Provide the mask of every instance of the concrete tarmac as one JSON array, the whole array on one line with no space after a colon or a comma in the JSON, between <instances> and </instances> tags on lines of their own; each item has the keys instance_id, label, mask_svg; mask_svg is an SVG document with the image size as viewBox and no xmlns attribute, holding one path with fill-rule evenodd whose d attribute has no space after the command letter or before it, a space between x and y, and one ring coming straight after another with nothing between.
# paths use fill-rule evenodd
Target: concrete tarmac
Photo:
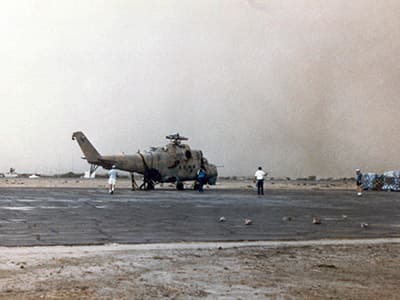
<instances>
[{"instance_id":1,"label":"concrete tarmac","mask_svg":"<svg viewBox=\"0 0 400 300\"><path fill-rule=\"evenodd\" d=\"M104 189L42 188L2 188L0 194L0 246L79 245L87 245L117 243L168 243L172 242L300 240L400 237L400 193L376 192L368 192L358 198L353 191L327 190L267 190L264 196L259 197L251 190L237 190L223 189L207 190L202 194L195 191L158 190L145 192L120 189L113 195L109 195ZM315 216L321 219L321 224L316 225L311 222ZM244 225L245 218L253 219L252 225ZM218 222L221 216L226 218L226 222ZM369 225L365 228L361 227L362 222Z\"/></svg>"}]
</instances>

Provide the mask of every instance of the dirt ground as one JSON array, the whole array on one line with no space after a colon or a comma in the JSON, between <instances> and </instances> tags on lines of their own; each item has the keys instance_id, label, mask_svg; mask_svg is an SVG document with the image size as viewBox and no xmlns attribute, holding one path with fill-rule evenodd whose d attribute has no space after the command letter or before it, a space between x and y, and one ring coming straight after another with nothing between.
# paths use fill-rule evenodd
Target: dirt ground
<instances>
[{"instance_id":1,"label":"dirt ground","mask_svg":"<svg viewBox=\"0 0 400 300\"><path fill-rule=\"evenodd\" d=\"M0 299L191 299L195 298L204 299L399 299L400 266L400 239L391 240L307 242L224 243L137 245L115 245L76 247L59 247L7 248L0 249Z\"/></svg>"}]
</instances>

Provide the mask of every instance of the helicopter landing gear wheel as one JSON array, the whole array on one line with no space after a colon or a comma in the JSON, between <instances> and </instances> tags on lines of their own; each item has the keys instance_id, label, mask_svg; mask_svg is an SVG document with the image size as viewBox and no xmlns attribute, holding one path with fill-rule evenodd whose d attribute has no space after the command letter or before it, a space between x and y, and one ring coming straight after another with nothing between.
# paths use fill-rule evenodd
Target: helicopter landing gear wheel
<instances>
[{"instance_id":1,"label":"helicopter landing gear wheel","mask_svg":"<svg viewBox=\"0 0 400 300\"><path fill-rule=\"evenodd\" d=\"M194 190L199 190L200 185L198 181L195 181L193 187Z\"/></svg>"},{"instance_id":2,"label":"helicopter landing gear wheel","mask_svg":"<svg viewBox=\"0 0 400 300\"><path fill-rule=\"evenodd\" d=\"M154 190L155 188L155 184L161 181L161 175L158 170L151 168L147 168L144 173L143 182L141 186L140 185L140 189L145 190Z\"/></svg>"},{"instance_id":3,"label":"helicopter landing gear wheel","mask_svg":"<svg viewBox=\"0 0 400 300\"><path fill-rule=\"evenodd\" d=\"M176 185L177 190L184 190L184 184L181 182L177 182Z\"/></svg>"},{"instance_id":4,"label":"helicopter landing gear wheel","mask_svg":"<svg viewBox=\"0 0 400 300\"><path fill-rule=\"evenodd\" d=\"M154 190L155 188L153 181L149 180L151 181L148 181L147 186L147 190Z\"/></svg>"},{"instance_id":5,"label":"helicopter landing gear wheel","mask_svg":"<svg viewBox=\"0 0 400 300\"><path fill-rule=\"evenodd\" d=\"M141 190L154 190L155 186L154 188L154 183L151 179L145 178L144 179L144 180L140 187Z\"/></svg>"}]
</instances>

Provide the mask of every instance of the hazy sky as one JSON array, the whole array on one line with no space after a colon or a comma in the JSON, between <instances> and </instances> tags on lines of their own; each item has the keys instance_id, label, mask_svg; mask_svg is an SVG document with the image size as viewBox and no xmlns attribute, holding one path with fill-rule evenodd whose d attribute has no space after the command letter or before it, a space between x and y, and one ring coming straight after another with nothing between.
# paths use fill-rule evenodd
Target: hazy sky
<instances>
[{"instance_id":1,"label":"hazy sky","mask_svg":"<svg viewBox=\"0 0 400 300\"><path fill-rule=\"evenodd\" d=\"M190 137L190 146L202 150L209 160L225 167L220 169L221 175L251 175L260 164L274 176L351 176L356 166L370 172L399 169L400 134L400 83L400 1L352 0L304 0L146 1L70 1L2 1L0 5L0 94L1 98L0 127L0 173L12 166L20 172L57 173L67 171L82 172L88 168L76 143L70 139L73 131L82 129L102 154L128 153L165 143L165 135L177 132Z\"/></svg>"}]
</instances>

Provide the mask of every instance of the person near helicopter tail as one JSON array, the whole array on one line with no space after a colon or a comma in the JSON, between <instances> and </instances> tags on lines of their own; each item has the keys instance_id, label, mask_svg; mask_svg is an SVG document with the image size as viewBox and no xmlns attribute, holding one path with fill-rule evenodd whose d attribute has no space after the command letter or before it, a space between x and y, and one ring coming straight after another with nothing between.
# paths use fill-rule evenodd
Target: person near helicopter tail
<instances>
[{"instance_id":1,"label":"person near helicopter tail","mask_svg":"<svg viewBox=\"0 0 400 300\"><path fill-rule=\"evenodd\" d=\"M109 172L108 171L109 177L108 183L109 185L109 194L113 194L115 190L116 181L118 174L117 170L115 165L114 164Z\"/></svg>"}]
</instances>

